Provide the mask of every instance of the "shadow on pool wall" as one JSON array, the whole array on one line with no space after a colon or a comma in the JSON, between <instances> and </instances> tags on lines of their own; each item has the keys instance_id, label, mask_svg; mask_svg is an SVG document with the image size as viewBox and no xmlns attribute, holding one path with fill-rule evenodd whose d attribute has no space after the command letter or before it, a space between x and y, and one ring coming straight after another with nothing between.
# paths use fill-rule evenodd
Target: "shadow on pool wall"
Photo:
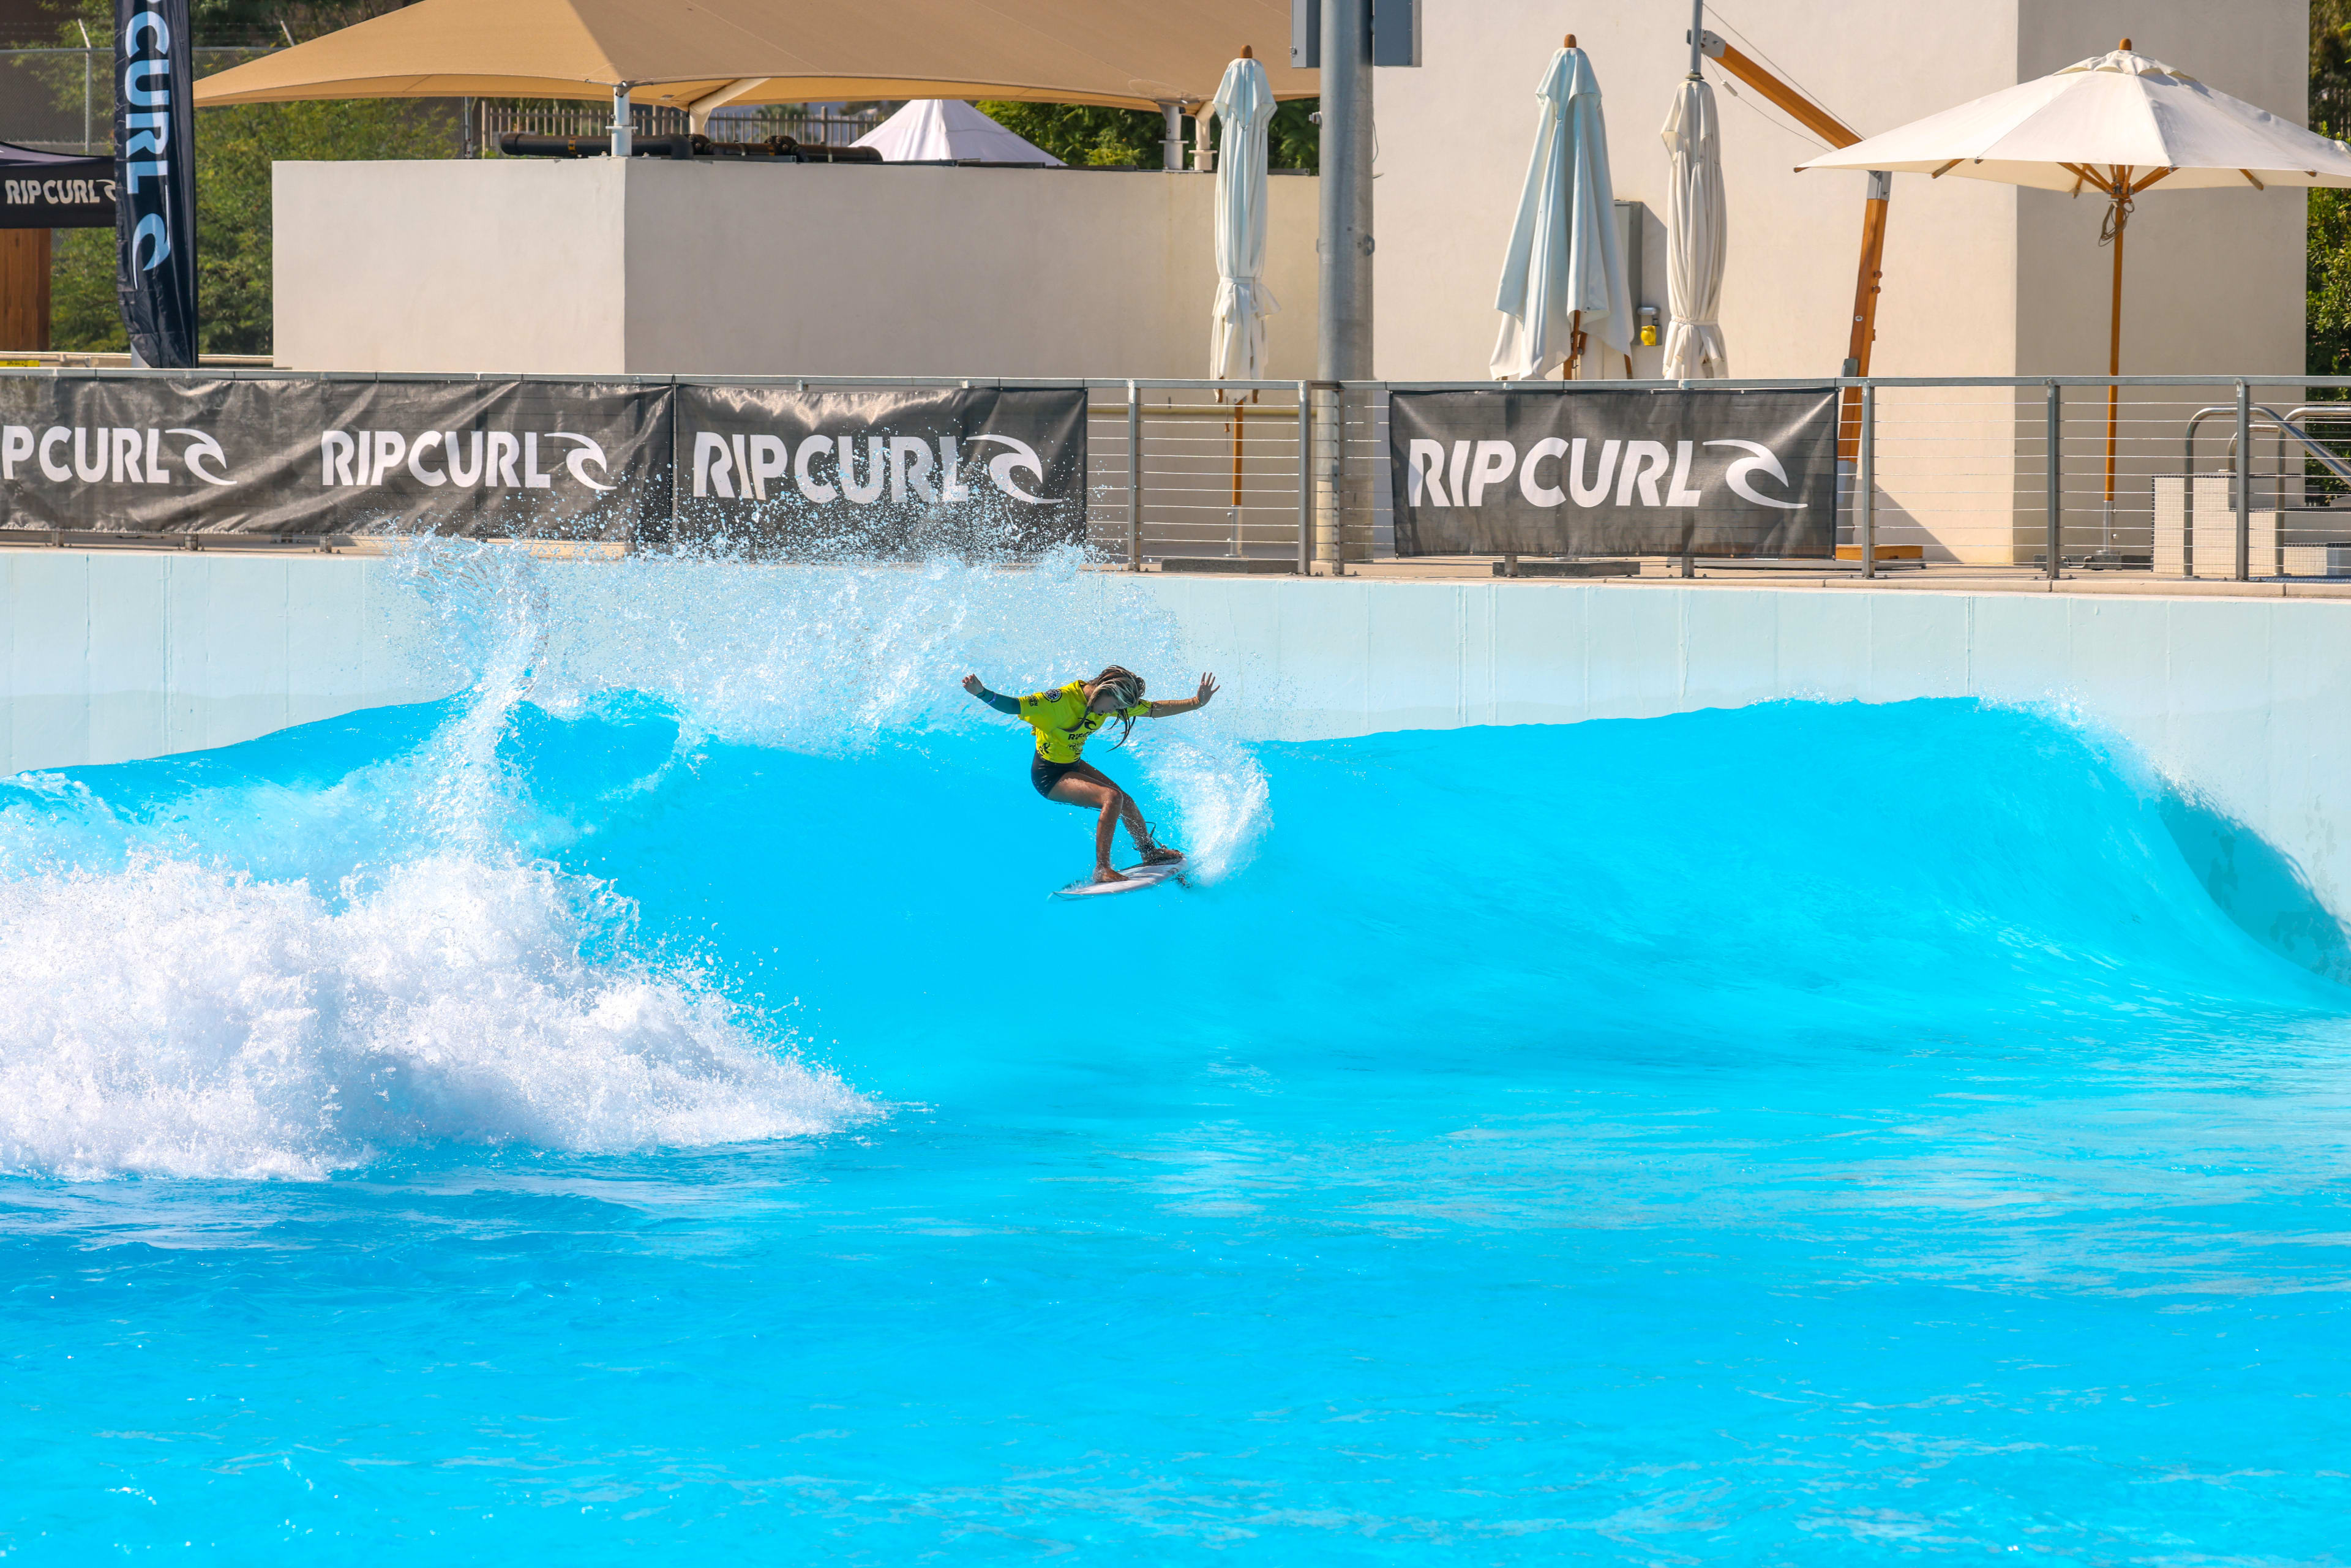
<instances>
[{"instance_id":1,"label":"shadow on pool wall","mask_svg":"<svg viewBox=\"0 0 2351 1568\"><path fill-rule=\"evenodd\" d=\"M2167 787L2158 797L2159 816L2196 878L2228 918L2262 945L2314 972L2338 982L2351 982L2351 942L2341 921L2328 910L2296 862L2246 826L2189 792Z\"/></svg>"}]
</instances>

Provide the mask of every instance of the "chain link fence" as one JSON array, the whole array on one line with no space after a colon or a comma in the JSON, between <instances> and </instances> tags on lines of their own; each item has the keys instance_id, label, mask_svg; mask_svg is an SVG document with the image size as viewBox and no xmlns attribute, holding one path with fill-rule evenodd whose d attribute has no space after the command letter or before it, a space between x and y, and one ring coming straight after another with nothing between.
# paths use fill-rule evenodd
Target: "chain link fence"
<instances>
[{"instance_id":1,"label":"chain link fence","mask_svg":"<svg viewBox=\"0 0 2351 1568\"><path fill-rule=\"evenodd\" d=\"M0 49L0 141L48 152L100 154L111 149L113 53L110 45L89 47L51 47ZM198 77L277 51L266 47L200 46L191 50Z\"/></svg>"}]
</instances>

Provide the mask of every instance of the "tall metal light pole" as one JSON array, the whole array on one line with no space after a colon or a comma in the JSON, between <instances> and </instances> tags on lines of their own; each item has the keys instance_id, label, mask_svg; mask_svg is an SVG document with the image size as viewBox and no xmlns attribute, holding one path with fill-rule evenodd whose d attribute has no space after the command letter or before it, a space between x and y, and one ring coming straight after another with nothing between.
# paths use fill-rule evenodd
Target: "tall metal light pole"
<instances>
[{"instance_id":1,"label":"tall metal light pole","mask_svg":"<svg viewBox=\"0 0 2351 1568\"><path fill-rule=\"evenodd\" d=\"M1320 380L1364 380L1373 377L1373 191L1374 103L1369 0L1320 0L1320 296L1317 375Z\"/></svg>"}]
</instances>

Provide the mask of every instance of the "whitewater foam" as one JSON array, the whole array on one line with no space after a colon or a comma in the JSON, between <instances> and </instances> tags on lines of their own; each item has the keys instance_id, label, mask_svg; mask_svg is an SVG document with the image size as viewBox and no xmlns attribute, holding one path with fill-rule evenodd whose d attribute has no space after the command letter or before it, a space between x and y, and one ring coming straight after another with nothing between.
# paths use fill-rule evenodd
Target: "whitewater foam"
<instances>
[{"instance_id":1,"label":"whitewater foam","mask_svg":"<svg viewBox=\"0 0 2351 1568\"><path fill-rule=\"evenodd\" d=\"M723 1143L825 1132L872 1113L870 1104L833 1076L799 1061L771 1024L737 1007L692 968L585 956L626 924L628 908L606 888L537 865L428 857L392 867L373 888L325 896L303 881L271 883L180 861L138 857L122 872L37 874L0 885L0 1167L83 1178L122 1174L311 1178L369 1162L386 1148L443 1140L602 1151Z\"/></svg>"}]
</instances>

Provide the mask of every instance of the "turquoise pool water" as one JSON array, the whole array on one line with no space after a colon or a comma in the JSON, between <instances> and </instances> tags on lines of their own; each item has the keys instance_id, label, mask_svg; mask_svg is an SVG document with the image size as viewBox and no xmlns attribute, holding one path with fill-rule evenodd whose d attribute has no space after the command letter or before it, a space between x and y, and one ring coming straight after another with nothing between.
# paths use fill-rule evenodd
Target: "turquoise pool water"
<instances>
[{"instance_id":1,"label":"turquoise pool water","mask_svg":"<svg viewBox=\"0 0 2351 1568\"><path fill-rule=\"evenodd\" d=\"M620 674L581 659L618 622L577 623L561 588L439 587L476 690L444 704L368 712L207 755L16 779L0 789L0 1550L23 1562L1078 1561L1857 1563L1944 1555L2077 1563L2336 1563L2351 1496L2347 992L2268 952L2214 908L2136 770L2047 716L1956 704L1781 706L1645 721L1245 746L1209 717L1145 727L1110 763L1203 862L1196 886L1067 904L1043 895L1084 868L1086 820L1029 791L1022 736L951 690L970 664L1008 686L1073 668L1105 633L1089 611L1024 655L1020 610L1061 588L935 580L797 601L789 629L652 598L660 627L705 622L730 652L666 657L643 626ZM1189 681L1165 627L1138 634L1162 689Z\"/></svg>"}]
</instances>

